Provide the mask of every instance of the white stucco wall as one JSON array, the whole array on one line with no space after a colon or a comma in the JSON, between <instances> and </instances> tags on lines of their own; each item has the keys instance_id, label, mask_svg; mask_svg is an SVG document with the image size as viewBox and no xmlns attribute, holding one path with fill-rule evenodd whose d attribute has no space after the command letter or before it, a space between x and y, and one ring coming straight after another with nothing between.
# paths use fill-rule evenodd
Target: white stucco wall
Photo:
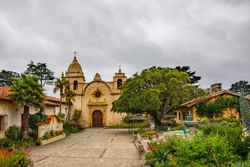
<instances>
[{"instance_id":1,"label":"white stucco wall","mask_svg":"<svg viewBox=\"0 0 250 167\"><path fill-rule=\"evenodd\" d=\"M0 116L4 116L5 122L4 126L4 130L0 131L0 138L4 137L4 132L11 126L16 126L21 127L21 117L23 110L23 108L22 107L18 107L13 103L9 101L1 100L0 101ZM50 106L46 105L44 109L45 114L48 115L52 115L56 114L56 116L59 112L59 106ZM37 108L31 107L30 110L30 114L34 114L39 111ZM67 106L63 105L62 106L62 112L65 113L66 113L65 108Z\"/></svg>"},{"instance_id":2,"label":"white stucco wall","mask_svg":"<svg viewBox=\"0 0 250 167\"><path fill-rule=\"evenodd\" d=\"M11 126L19 126L20 128L21 124L21 117L22 109L17 109L17 108L15 104L7 101L0 101L0 114L1 116L5 116L4 120L5 124L4 126L4 130L8 129ZM4 131L0 131L0 137L3 137L4 133Z\"/></svg>"}]
</instances>

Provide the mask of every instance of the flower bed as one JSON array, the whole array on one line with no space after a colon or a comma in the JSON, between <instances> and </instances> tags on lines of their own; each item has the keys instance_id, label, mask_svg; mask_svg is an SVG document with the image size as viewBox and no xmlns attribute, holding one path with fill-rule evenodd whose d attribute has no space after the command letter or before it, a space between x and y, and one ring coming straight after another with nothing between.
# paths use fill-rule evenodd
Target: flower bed
<instances>
[{"instance_id":1,"label":"flower bed","mask_svg":"<svg viewBox=\"0 0 250 167\"><path fill-rule=\"evenodd\" d=\"M31 161L29 153L26 151L12 151L5 149L0 149L0 166L3 167L31 167L33 166L33 162Z\"/></svg>"},{"instance_id":2,"label":"flower bed","mask_svg":"<svg viewBox=\"0 0 250 167\"><path fill-rule=\"evenodd\" d=\"M65 133L62 131L52 131L48 133L44 133L46 134L38 140L38 142L40 145L44 145L55 142L56 141L60 140L66 137Z\"/></svg>"}]
</instances>

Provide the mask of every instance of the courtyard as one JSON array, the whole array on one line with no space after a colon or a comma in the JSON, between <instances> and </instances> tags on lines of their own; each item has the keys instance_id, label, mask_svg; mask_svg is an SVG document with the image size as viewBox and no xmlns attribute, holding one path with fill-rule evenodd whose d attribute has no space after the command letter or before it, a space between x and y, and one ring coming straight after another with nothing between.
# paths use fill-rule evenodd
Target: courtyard
<instances>
[{"instance_id":1,"label":"courtyard","mask_svg":"<svg viewBox=\"0 0 250 167\"><path fill-rule=\"evenodd\" d=\"M133 141L133 137L129 134L127 130L111 129L97 128L92 129L87 129L79 133L71 135L65 139L45 146L34 147L31 152L32 159L35 167L96 167L139 167L143 166L143 161L141 157L135 147Z\"/></svg>"}]
</instances>

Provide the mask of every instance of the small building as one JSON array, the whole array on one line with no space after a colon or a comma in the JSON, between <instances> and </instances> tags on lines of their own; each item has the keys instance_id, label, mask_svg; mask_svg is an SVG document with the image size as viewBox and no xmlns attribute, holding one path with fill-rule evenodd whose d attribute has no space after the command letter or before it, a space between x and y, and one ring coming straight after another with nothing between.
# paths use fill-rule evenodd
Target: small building
<instances>
[{"instance_id":1,"label":"small building","mask_svg":"<svg viewBox=\"0 0 250 167\"><path fill-rule=\"evenodd\" d=\"M23 108L18 107L14 101L9 98L10 92L10 88L6 87L0 87L0 138L4 136L4 132L11 126L16 126L21 127L22 125L22 118ZM49 116L53 115L57 115L59 112L60 105L60 101L59 99L54 97L46 96L43 103L44 105L44 113ZM30 108L30 113L33 114L37 113L39 110L33 107ZM67 109L64 104L63 102L62 112L66 114Z\"/></svg>"},{"instance_id":2,"label":"small building","mask_svg":"<svg viewBox=\"0 0 250 167\"><path fill-rule=\"evenodd\" d=\"M221 88L221 84L216 84L212 85L208 96L204 97L197 98L187 102L181 105L176 110L176 122L179 123L190 122L194 123L198 123L202 118L203 117L199 112L197 108L197 105L202 104L207 104L213 102L217 99L221 97L227 98L234 97L239 98L240 96L239 94L226 90L222 90ZM214 118L220 117L225 118L234 118L239 119L240 117L240 113L237 108L238 107L227 107L229 108L224 108L221 114L215 116ZM250 104L250 100L249 98L245 98L249 101L249 105Z\"/></svg>"}]
</instances>

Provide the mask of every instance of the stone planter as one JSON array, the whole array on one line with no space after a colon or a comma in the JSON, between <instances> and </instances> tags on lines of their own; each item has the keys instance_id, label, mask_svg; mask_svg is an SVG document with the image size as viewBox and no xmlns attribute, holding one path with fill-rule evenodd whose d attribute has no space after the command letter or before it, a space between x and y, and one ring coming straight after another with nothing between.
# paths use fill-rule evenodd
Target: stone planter
<instances>
[{"instance_id":1,"label":"stone planter","mask_svg":"<svg viewBox=\"0 0 250 167\"><path fill-rule=\"evenodd\" d=\"M40 140L39 143L41 145L46 145L50 143L52 143L59 140L64 139L66 137L65 133L62 134L48 139Z\"/></svg>"}]
</instances>

